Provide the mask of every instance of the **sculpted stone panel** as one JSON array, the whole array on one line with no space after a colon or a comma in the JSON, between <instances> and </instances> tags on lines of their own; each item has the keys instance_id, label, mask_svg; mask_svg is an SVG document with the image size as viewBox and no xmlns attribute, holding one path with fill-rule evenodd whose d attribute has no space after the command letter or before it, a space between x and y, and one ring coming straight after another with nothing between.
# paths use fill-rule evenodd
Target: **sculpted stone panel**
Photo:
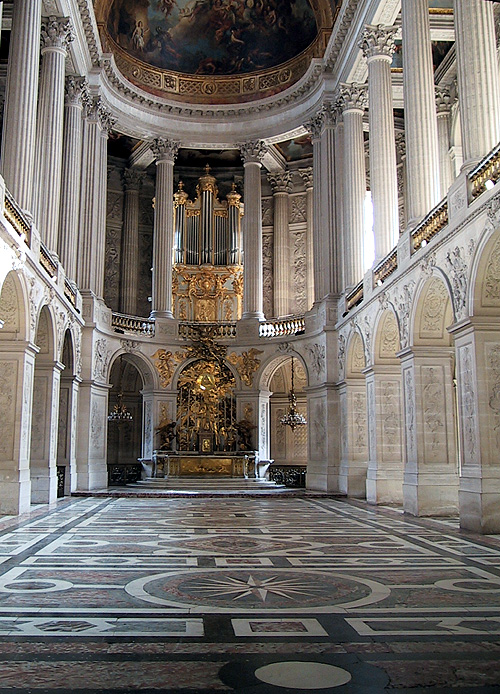
<instances>
[{"instance_id":1,"label":"sculpted stone panel","mask_svg":"<svg viewBox=\"0 0 500 694\"><path fill-rule=\"evenodd\" d=\"M47 398L48 394L47 390L48 386L47 378L35 375L33 394L31 437L31 446L32 456L36 458L43 458L45 447L45 433Z\"/></svg>"},{"instance_id":2,"label":"sculpted stone panel","mask_svg":"<svg viewBox=\"0 0 500 694\"><path fill-rule=\"evenodd\" d=\"M14 433L16 406L17 376L17 361L0 361L0 418L2 422L2 434L0 437L0 455L3 460L12 460L14 453Z\"/></svg>"},{"instance_id":3,"label":"sculpted stone panel","mask_svg":"<svg viewBox=\"0 0 500 694\"><path fill-rule=\"evenodd\" d=\"M494 245L488 260L483 288L482 305L487 306L496 306L500 305L500 237Z\"/></svg>"},{"instance_id":4,"label":"sculpted stone panel","mask_svg":"<svg viewBox=\"0 0 500 694\"><path fill-rule=\"evenodd\" d=\"M409 368L404 371L403 383L405 403L406 444L407 460L414 460L416 456L415 435L415 393L413 369Z\"/></svg>"},{"instance_id":5,"label":"sculpted stone panel","mask_svg":"<svg viewBox=\"0 0 500 694\"><path fill-rule=\"evenodd\" d=\"M351 342L350 349L349 374L360 374L365 367L365 357L363 345L360 335L356 332L353 337Z\"/></svg>"},{"instance_id":6,"label":"sculpted stone panel","mask_svg":"<svg viewBox=\"0 0 500 694\"><path fill-rule=\"evenodd\" d=\"M4 321L4 325L2 329L2 333L11 332L19 332L20 328L20 319L17 293L14 279L8 275L3 285L0 297L0 319Z\"/></svg>"},{"instance_id":7,"label":"sculpted stone panel","mask_svg":"<svg viewBox=\"0 0 500 694\"><path fill-rule=\"evenodd\" d=\"M90 423L91 428L90 437L90 447L91 455L98 457L104 457L104 424L105 416L103 399L95 399L92 401Z\"/></svg>"},{"instance_id":8,"label":"sculpted stone panel","mask_svg":"<svg viewBox=\"0 0 500 694\"><path fill-rule=\"evenodd\" d=\"M319 399L312 402L312 423L311 432L312 438L311 447L312 457L317 460L325 459L326 455L326 440L327 436L326 413L325 403Z\"/></svg>"},{"instance_id":9,"label":"sculpted stone panel","mask_svg":"<svg viewBox=\"0 0 500 694\"><path fill-rule=\"evenodd\" d=\"M307 199L305 195L299 195L295 196L291 196L290 201L290 223L298 223L307 221Z\"/></svg>"},{"instance_id":10,"label":"sculpted stone panel","mask_svg":"<svg viewBox=\"0 0 500 694\"><path fill-rule=\"evenodd\" d=\"M353 394L352 403L352 422L353 444L357 453L357 457L366 455L367 442L367 417L366 406L367 402L366 393L357 392Z\"/></svg>"},{"instance_id":11,"label":"sculpted stone panel","mask_svg":"<svg viewBox=\"0 0 500 694\"><path fill-rule=\"evenodd\" d=\"M494 440L497 450L500 451L500 345L496 345L489 349L487 360L487 367L491 377L488 378L489 388L489 398L488 403L493 415L493 422Z\"/></svg>"},{"instance_id":12,"label":"sculpted stone panel","mask_svg":"<svg viewBox=\"0 0 500 694\"><path fill-rule=\"evenodd\" d=\"M116 311L119 309L119 293L120 271L120 245L121 229L114 227L108 227L106 231L105 275L106 280L104 284L104 298L108 306Z\"/></svg>"},{"instance_id":13,"label":"sculpted stone panel","mask_svg":"<svg viewBox=\"0 0 500 694\"><path fill-rule=\"evenodd\" d=\"M268 317L273 315L273 241L273 237L270 233L263 235L263 254L262 258L263 268L263 306L264 314Z\"/></svg>"},{"instance_id":14,"label":"sculpted stone panel","mask_svg":"<svg viewBox=\"0 0 500 694\"><path fill-rule=\"evenodd\" d=\"M426 462L438 460L439 457L446 459L443 455L443 449L446 445L446 430L445 423L446 409L443 368L429 367L422 366L421 370L422 388L423 419L424 425L424 453Z\"/></svg>"},{"instance_id":15,"label":"sculpted stone panel","mask_svg":"<svg viewBox=\"0 0 500 694\"><path fill-rule=\"evenodd\" d=\"M382 438L382 445L384 448L384 456L390 457L397 456L400 449L401 423L400 398L399 383L393 380L387 380L380 383L381 393Z\"/></svg>"},{"instance_id":16,"label":"sculpted stone panel","mask_svg":"<svg viewBox=\"0 0 500 694\"><path fill-rule=\"evenodd\" d=\"M420 330L420 338L439 339L443 338L445 327L445 314L449 297L447 289L441 280L434 278L429 284L424 294Z\"/></svg>"},{"instance_id":17,"label":"sculpted stone panel","mask_svg":"<svg viewBox=\"0 0 500 694\"><path fill-rule=\"evenodd\" d=\"M379 329L381 334L380 338L379 357L383 359L394 358L399 348L399 331L396 317L392 311L387 310L383 318Z\"/></svg>"},{"instance_id":18,"label":"sculpted stone panel","mask_svg":"<svg viewBox=\"0 0 500 694\"><path fill-rule=\"evenodd\" d=\"M262 198L262 226L264 227L269 226L273 226L273 198Z\"/></svg>"},{"instance_id":19,"label":"sculpted stone panel","mask_svg":"<svg viewBox=\"0 0 500 694\"><path fill-rule=\"evenodd\" d=\"M293 314L301 314L306 311L307 295L306 285L307 273L305 247L305 233L297 233L292 235L293 245L292 251L293 253L293 270L292 295L294 298L291 309Z\"/></svg>"},{"instance_id":20,"label":"sculpted stone panel","mask_svg":"<svg viewBox=\"0 0 500 694\"><path fill-rule=\"evenodd\" d=\"M285 427L279 422L284 415L286 411L282 408L277 408L275 412L274 424L275 438L275 449L272 454L278 456L282 457L285 453Z\"/></svg>"},{"instance_id":21,"label":"sculpted stone panel","mask_svg":"<svg viewBox=\"0 0 500 694\"><path fill-rule=\"evenodd\" d=\"M367 382L367 407L368 429L368 433L369 453L370 459L374 459L376 456L376 410L375 391L374 382L371 380Z\"/></svg>"},{"instance_id":22,"label":"sculpted stone panel","mask_svg":"<svg viewBox=\"0 0 500 694\"><path fill-rule=\"evenodd\" d=\"M68 387L61 386L59 400L58 432L57 441L57 455L58 463L64 461L67 457L67 427L69 419L69 412L68 408L69 402L69 391Z\"/></svg>"},{"instance_id":23,"label":"sculpted stone panel","mask_svg":"<svg viewBox=\"0 0 500 694\"><path fill-rule=\"evenodd\" d=\"M461 415L463 432L464 464L476 463L475 458L477 446L476 421L477 414L476 407L476 403L475 380L473 370L473 360L472 347L469 345L459 347L458 352L459 375Z\"/></svg>"}]
</instances>

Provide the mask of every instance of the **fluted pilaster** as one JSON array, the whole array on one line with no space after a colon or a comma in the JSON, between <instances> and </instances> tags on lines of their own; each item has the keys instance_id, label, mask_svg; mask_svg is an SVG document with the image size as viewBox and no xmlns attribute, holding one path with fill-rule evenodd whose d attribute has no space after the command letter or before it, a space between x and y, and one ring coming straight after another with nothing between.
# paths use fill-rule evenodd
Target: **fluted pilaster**
<instances>
[{"instance_id":1,"label":"fluted pilaster","mask_svg":"<svg viewBox=\"0 0 500 694\"><path fill-rule=\"evenodd\" d=\"M313 233L314 188L313 181L313 167L308 167L304 169L299 169L299 173L303 181L306 192L306 218L307 222L306 231L306 285L307 307L308 311L314 303L314 273L313 260L314 256Z\"/></svg>"},{"instance_id":2,"label":"fluted pilaster","mask_svg":"<svg viewBox=\"0 0 500 694\"><path fill-rule=\"evenodd\" d=\"M79 260L77 268L77 279L80 288L89 290L99 297L103 297L105 245L106 235L107 164L107 139L114 122L109 113L105 108L100 98L93 98L85 107L85 118L83 131L82 166L80 204Z\"/></svg>"},{"instance_id":3,"label":"fluted pilaster","mask_svg":"<svg viewBox=\"0 0 500 694\"><path fill-rule=\"evenodd\" d=\"M387 27L367 26L360 44L368 63L370 152L370 182L373 204L375 251L376 261L382 258L395 246L398 236L398 208L395 140L392 95L392 88L390 66L395 45L393 39L395 30Z\"/></svg>"},{"instance_id":4,"label":"fluted pilaster","mask_svg":"<svg viewBox=\"0 0 500 694\"><path fill-rule=\"evenodd\" d=\"M439 162L440 184L440 200L445 197L454 179L454 175L453 166L449 151L450 149L450 122L452 102L449 88L444 87L440 88L436 88L436 101L437 117Z\"/></svg>"},{"instance_id":5,"label":"fluted pilaster","mask_svg":"<svg viewBox=\"0 0 500 694\"><path fill-rule=\"evenodd\" d=\"M416 223L437 204L440 198L437 123L434 90L434 75L431 48L428 0L405 0L402 4L402 25L404 108L407 164L407 189L408 193L407 210L408 224Z\"/></svg>"},{"instance_id":6,"label":"fluted pilaster","mask_svg":"<svg viewBox=\"0 0 500 694\"><path fill-rule=\"evenodd\" d=\"M35 150L36 113L38 95L39 65L40 56L41 0L15 0L13 11L6 88L6 100L4 114L2 140L2 174L9 190L23 209L32 210L32 198Z\"/></svg>"},{"instance_id":7,"label":"fluted pilaster","mask_svg":"<svg viewBox=\"0 0 500 694\"><path fill-rule=\"evenodd\" d=\"M457 59L457 70L463 153L463 169L470 169L497 144L500 138L499 118L500 110L499 82L493 11L493 3L482 0L454 0L455 44Z\"/></svg>"},{"instance_id":8,"label":"fluted pilaster","mask_svg":"<svg viewBox=\"0 0 500 694\"><path fill-rule=\"evenodd\" d=\"M173 176L174 164L180 144L170 139L157 139L150 145L156 160L156 181L154 227L153 270L153 300L151 317L173 319L172 304L172 278L173 256L174 226L173 201Z\"/></svg>"},{"instance_id":9,"label":"fluted pilaster","mask_svg":"<svg viewBox=\"0 0 500 694\"><path fill-rule=\"evenodd\" d=\"M69 76L66 78L65 93L65 104L62 167L61 201L58 251L59 256L68 277L74 280L76 276L77 247L80 203L80 183L82 168L83 105L88 99L88 84L85 78Z\"/></svg>"},{"instance_id":10,"label":"fluted pilaster","mask_svg":"<svg viewBox=\"0 0 500 694\"><path fill-rule=\"evenodd\" d=\"M123 176L125 193L124 200L124 213L122 247L122 259L120 293L120 309L123 314L136 315L137 311L138 276L139 260L139 196L140 186L145 174L137 169L125 169Z\"/></svg>"},{"instance_id":11,"label":"fluted pilaster","mask_svg":"<svg viewBox=\"0 0 500 694\"><path fill-rule=\"evenodd\" d=\"M73 39L71 23L67 18L50 17L42 20L41 31L41 67L38 110L35 172L39 181L43 181L43 185L37 187L34 193L34 217L42 238L50 250L57 251L58 244L59 217L61 198L61 186L64 102L65 66L68 45Z\"/></svg>"},{"instance_id":12,"label":"fluted pilaster","mask_svg":"<svg viewBox=\"0 0 500 694\"><path fill-rule=\"evenodd\" d=\"M289 195L292 190L291 172L287 171L274 173L268 173L268 179L273 190L274 212L274 270L273 274L274 284L274 308L276 317L286 316L290 313L289 304L290 251L289 226Z\"/></svg>"},{"instance_id":13,"label":"fluted pilaster","mask_svg":"<svg viewBox=\"0 0 500 694\"><path fill-rule=\"evenodd\" d=\"M339 104L343 114L344 128L344 179L343 202L344 240L344 283L347 288L353 286L363 278L364 222L364 201L366 193L366 179L363 128L363 116L367 103L367 91L364 85L354 84L352 85L342 85L339 94Z\"/></svg>"},{"instance_id":14,"label":"fluted pilaster","mask_svg":"<svg viewBox=\"0 0 500 694\"><path fill-rule=\"evenodd\" d=\"M245 213L243 219L244 286L243 297L243 319L264 319L263 308L263 278L262 255L262 207L261 184L261 163L267 148L262 141L254 141L240 145L241 154L244 165L244 193Z\"/></svg>"}]
</instances>

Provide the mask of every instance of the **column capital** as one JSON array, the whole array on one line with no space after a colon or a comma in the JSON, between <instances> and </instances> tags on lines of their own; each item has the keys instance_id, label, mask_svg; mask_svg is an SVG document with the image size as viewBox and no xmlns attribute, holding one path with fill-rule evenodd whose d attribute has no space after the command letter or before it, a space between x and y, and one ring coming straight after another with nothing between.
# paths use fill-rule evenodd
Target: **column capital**
<instances>
[{"instance_id":1,"label":"column capital","mask_svg":"<svg viewBox=\"0 0 500 694\"><path fill-rule=\"evenodd\" d=\"M261 164L268 148L262 140L257 140L240 144L239 147L244 164L251 163L257 163Z\"/></svg>"},{"instance_id":2,"label":"column capital","mask_svg":"<svg viewBox=\"0 0 500 694\"><path fill-rule=\"evenodd\" d=\"M318 141L320 140L323 128L323 117L321 111L316 114L308 121L304 125L304 126L310 134L313 141L315 140Z\"/></svg>"},{"instance_id":3,"label":"column capital","mask_svg":"<svg viewBox=\"0 0 500 694\"><path fill-rule=\"evenodd\" d=\"M42 19L41 28L41 47L42 53L48 49L54 48L66 51L69 45L75 38L71 21L69 18L62 18L54 16Z\"/></svg>"},{"instance_id":4,"label":"column capital","mask_svg":"<svg viewBox=\"0 0 500 694\"><path fill-rule=\"evenodd\" d=\"M356 83L350 84L341 84L337 91L337 102L343 113L350 111L355 111L364 112L368 102L367 85Z\"/></svg>"},{"instance_id":5,"label":"column capital","mask_svg":"<svg viewBox=\"0 0 500 694\"><path fill-rule=\"evenodd\" d=\"M406 137L404 132L398 132L395 136L396 150L398 154L400 159L406 155Z\"/></svg>"},{"instance_id":6,"label":"column capital","mask_svg":"<svg viewBox=\"0 0 500 694\"><path fill-rule=\"evenodd\" d=\"M291 179L291 175L290 171L284 171L282 172L276 172L268 173L267 176L269 182L272 188L273 194L282 193L292 193L293 184Z\"/></svg>"},{"instance_id":7,"label":"column capital","mask_svg":"<svg viewBox=\"0 0 500 694\"><path fill-rule=\"evenodd\" d=\"M391 63L395 48L394 37L397 30L393 27L380 25L376 26L370 25L366 25L363 32L362 38L358 44L368 62L373 59L384 59Z\"/></svg>"},{"instance_id":8,"label":"column capital","mask_svg":"<svg viewBox=\"0 0 500 694\"><path fill-rule=\"evenodd\" d=\"M338 117L338 107L336 101L328 101L323 104L318 112L307 122L304 125L310 134L312 139L319 141L326 125L332 127L336 125Z\"/></svg>"},{"instance_id":9,"label":"column capital","mask_svg":"<svg viewBox=\"0 0 500 694\"><path fill-rule=\"evenodd\" d=\"M451 95L451 91L449 86L435 87L436 107L438 113L449 113L452 107L455 100Z\"/></svg>"},{"instance_id":10,"label":"column capital","mask_svg":"<svg viewBox=\"0 0 500 694\"><path fill-rule=\"evenodd\" d=\"M161 161L169 161L173 164L177 156L180 145L180 143L168 138L156 138L151 143L150 148L158 162Z\"/></svg>"},{"instance_id":11,"label":"column capital","mask_svg":"<svg viewBox=\"0 0 500 694\"><path fill-rule=\"evenodd\" d=\"M84 103L85 111L85 116L87 120L98 123L103 133L109 134L117 120L111 116L111 112L107 110L101 97L91 97Z\"/></svg>"},{"instance_id":12,"label":"column capital","mask_svg":"<svg viewBox=\"0 0 500 694\"><path fill-rule=\"evenodd\" d=\"M70 75L66 77L65 84L65 105L82 106L89 101L89 87L87 79L84 77Z\"/></svg>"},{"instance_id":13,"label":"column capital","mask_svg":"<svg viewBox=\"0 0 500 694\"><path fill-rule=\"evenodd\" d=\"M303 182L306 189L313 189L313 167L308 167L303 169L298 169L298 172L301 177Z\"/></svg>"},{"instance_id":14,"label":"column capital","mask_svg":"<svg viewBox=\"0 0 500 694\"><path fill-rule=\"evenodd\" d=\"M125 168L122 174L124 185L126 191L138 191L141 184L145 177L145 172L141 170L133 168Z\"/></svg>"}]
</instances>

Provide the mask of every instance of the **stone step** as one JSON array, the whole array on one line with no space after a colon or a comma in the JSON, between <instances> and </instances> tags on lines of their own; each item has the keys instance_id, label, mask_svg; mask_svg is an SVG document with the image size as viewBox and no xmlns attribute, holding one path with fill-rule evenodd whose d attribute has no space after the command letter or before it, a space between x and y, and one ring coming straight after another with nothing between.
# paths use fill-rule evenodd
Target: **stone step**
<instances>
[{"instance_id":1,"label":"stone step","mask_svg":"<svg viewBox=\"0 0 500 694\"><path fill-rule=\"evenodd\" d=\"M265 479L215 478L192 477L186 478L181 477L177 478L148 478L126 486L129 488L146 489L174 489L179 490L184 489L201 490L242 490L273 489L284 488L284 485L278 485Z\"/></svg>"}]
</instances>

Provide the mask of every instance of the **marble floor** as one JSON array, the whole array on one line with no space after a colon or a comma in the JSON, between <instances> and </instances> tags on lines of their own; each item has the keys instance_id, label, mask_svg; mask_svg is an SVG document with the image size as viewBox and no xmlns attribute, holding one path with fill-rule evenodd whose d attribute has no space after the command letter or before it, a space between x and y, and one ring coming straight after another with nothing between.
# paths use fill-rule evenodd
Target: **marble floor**
<instances>
[{"instance_id":1,"label":"marble floor","mask_svg":"<svg viewBox=\"0 0 500 694\"><path fill-rule=\"evenodd\" d=\"M40 507L21 519L0 518L0 692L37 694L153 692L179 694L234 692L241 694L317 693L439 692L500 693L500 536L482 537L459 531L456 522L408 518L398 511L332 498L206 498L200 499L91 497L62 500L53 510Z\"/></svg>"}]
</instances>

